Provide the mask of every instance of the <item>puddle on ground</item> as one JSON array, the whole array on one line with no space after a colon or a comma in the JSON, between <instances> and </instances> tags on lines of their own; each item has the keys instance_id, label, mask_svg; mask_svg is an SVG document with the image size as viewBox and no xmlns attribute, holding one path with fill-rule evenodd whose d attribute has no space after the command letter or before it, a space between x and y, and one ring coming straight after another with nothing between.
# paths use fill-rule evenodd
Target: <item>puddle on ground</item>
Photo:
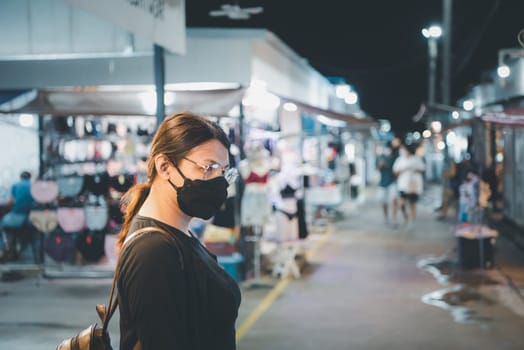
<instances>
[{"instance_id":1,"label":"puddle on ground","mask_svg":"<svg viewBox=\"0 0 524 350\"><path fill-rule=\"evenodd\" d=\"M493 305L495 301L478 292L478 287L484 285L495 285L500 283L491 278L482 270L467 270L460 268L456 262L450 260L445 257L428 257L418 260L417 267L428 272L436 279L439 284L450 287L426 294L420 299L426 304L438 307L449 311L454 321L458 323L467 324L475 323L484 324L492 322L491 318L480 315L478 311L478 307Z\"/></svg>"},{"instance_id":2,"label":"puddle on ground","mask_svg":"<svg viewBox=\"0 0 524 350\"><path fill-rule=\"evenodd\" d=\"M417 267L426 271L433 275L437 282L443 285L449 285L451 277L455 268L455 264L444 257L428 257L418 260Z\"/></svg>"},{"instance_id":3,"label":"puddle on ground","mask_svg":"<svg viewBox=\"0 0 524 350\"><path fill-rule=\"evenodd\" d=\"M424 303L444 309L449 311L454 321L461 324L482 323L488 323L493 320L490 318L479 315L477 310L474 309L475 306L486 306L493 305L495 302L478 292L474 289L466 287L463 285L459 284L452 287L432 292L425 295L421 299Z\"/></svg>"},{"instance_id":4,"label":"puddle on ground","mask_svg":"<svg viewBox=\"0 0 524 350\"><path fill-rule=\"evenodd\" d=\"M442 257L428 257L418 260L417 267L430 273L436 279L439 284L446 285L454 283L459 283L472 286L489 285L496 285L501 283L500 281L496 281L487 274L485 270L477 269L463 269L455 262L450 260L446 256Z\"/></svg>"}]
</instances>

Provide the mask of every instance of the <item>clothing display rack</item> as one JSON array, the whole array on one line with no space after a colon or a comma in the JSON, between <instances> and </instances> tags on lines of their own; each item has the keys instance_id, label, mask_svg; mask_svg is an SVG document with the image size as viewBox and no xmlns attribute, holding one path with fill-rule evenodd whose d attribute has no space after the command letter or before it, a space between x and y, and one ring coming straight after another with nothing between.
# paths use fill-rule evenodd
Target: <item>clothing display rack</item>
<instances>
[{"instance_id":1,"label":"clothing display rack","mask_svg":"<svg viewBox=\"0 0 524 350\"><path fill-rule=\"evenodd\" d=\"M37 211L33 220L38 220L28 226L39 236L34 238L31 248L39 247L33 264L17 261L10 261L0 265L0 271L34 271L47 278L109 278L113 276L116 259L107 257L107 252L113 249L116 241L113 237L119 230L120 221L115 216L121 216L119 209L113 211L115 203L118 209L121 195L131 186L140 180L140 171L137 167L138 161L147 156L147 145L151 138L155 124L155 118L145 117L69 115L71 116L43 116L39 117L40 157L40 169L38 178L32 183L32 187L37 187L36 183L50 183L57 192L50 198L43 198L43 203L35 199L36 204L30 213ZM43 214L54 212L54 228L46 229L50 222ZM108 172L111 164L118 163L120 168L112 169L111 176ZM51 192L44 189L40 192L44 197ZM42 215L39 223L37 215Z\"/></svg>"},{"instance_id":2,"label":"clothing display rack","mask_svg":"<svg viewBox=\"0 0 524 350\"><path fill-rule=\"evenodd\" d=\"M251 288L271 288L275 285L267 281L263 281L261 277L261 271L262 267L261 260L262 255L261 252L261 243L263 232L262 226L253 226L253 236L246 236L246 241L254 243L253 264L253 278L247 280L244 287Z\"/></svg>"}]
</instances>

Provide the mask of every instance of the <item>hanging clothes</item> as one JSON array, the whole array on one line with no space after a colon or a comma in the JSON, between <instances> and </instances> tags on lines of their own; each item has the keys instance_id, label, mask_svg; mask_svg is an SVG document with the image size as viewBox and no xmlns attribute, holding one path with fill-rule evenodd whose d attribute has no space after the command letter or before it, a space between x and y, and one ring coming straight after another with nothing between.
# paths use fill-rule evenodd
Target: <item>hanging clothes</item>
<instances>
[{"instance_id":1,"label":"hanging clothes","mask_svg":"<svg viewBox=\"0 0 524 350\"><path fill-rule=\"evenodd\" d=\"M265 185L255 184L246 185L241 203L241 226L263 226L269 219L271 211L271 204L268 197L267 187Z\"/></svg>"},{"instance_id":2,"label":"hanging clothes","mask_svg":"<svg viewBox=\"0 0 524 350\"><path fill-rule=\"evenodd\" d=\"M107 197L109 194L109 182L110 178L108 173L104 171L104 172L99 173L92 175L85 175L85 187L88 192L98 196L102 196Z\"/></svg>"},{"instance_id":3,"label":"hanging clothes","mask_svg":"<svg viewBox=\"0 0 524 350\"><path fill-rule=\"evenodd\" d=\"M298 221L297 200L294 198L283 198L280 202L278 207L276 207L275 216L277 224L278 235L277 236L279 241L287 241L294 240L298 239Z\"/></svg>"},{"instance_id":4,"label":"hanging clothes","mask_svg":"<svg viewBox=\"0 0 524 350\"><path fill-rule=\"evenodd\" d=\"M241 226L262 226L266 224L269 219L271 212L271 203L268 194L268 184L270 176L268 162L264 160L252 163L248 161L241 164L241 173L244 172L244 178L245 186L241 201Z\"/></svg>"},{"instance_id":5,"label":"hanging clothes","mask_svg":"<svg viewBox=\"0 0 524 350\"><path fill-rule=\"evenodd\" d=\"M237 202L237 191L236 189L237 183L235 182L228 187L228 195L226 201L215 215L212 222L215 225L220 227L233 228L237 226L238 219L236 214Z\"/></svg>"},{"instance_id":6,"label":"hanging clothes","mask_svg":"<svg viewBox=\"0 0 524 350\"><path fill-rule=\"evenodd\" d=\"M308 237L308 232L305 214L305 204L304 199L298 199L297 202L297 207L298 225L298 229L299 231L298 235L300 239L304 239Z\"/></svg>"},{"instance_id":7,"label":"hanging clothes","mask_svg":"<svg viewBox=\"0 0 524 350\"><path fill-rule=\"evenodd\" d=\"M298 230L299 226L298 219L298 214L297 197L299 193L300 180L292 170L288 168L284 168L281 172L277 174L273 185L272 194L275 211L275 217L277 225L276 239L280 241L288 241L298 239Z\"/></svg>"},{"instance_id":8,"label":"hanging clothes","mask_svg":"<svg viewBox=\"0 0 524 350\"><path fill-rule=\"evenodd\" d=\"M268 180L269 176L269 172L268 172L264 174L260 175L252 171L248 174L250 175L245 179L246 186L248 184L256 183L261 184L266 184Z\"/></svg>"}]
</instances>

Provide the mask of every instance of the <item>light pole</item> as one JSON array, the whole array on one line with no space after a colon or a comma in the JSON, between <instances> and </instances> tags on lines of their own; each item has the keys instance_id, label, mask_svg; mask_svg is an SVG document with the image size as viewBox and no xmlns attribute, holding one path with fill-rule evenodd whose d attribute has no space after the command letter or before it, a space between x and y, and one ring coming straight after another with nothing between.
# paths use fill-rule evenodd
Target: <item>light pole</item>
<instances>
[{"instance_id":1,"label":"light pole","mask_svg":"<svg viewBox=\"0 0 524 350\"><path fill-rule=\"evenodd\" d=\"M430 108L436 101L435 94L435 86L436 78L438 45L437 41L442 34L442 28L437 25L433 25L428 28L422 29L422 34L428 41L428 60L429 64L428 75L428 104ZM438 153L443 152L445 158L446 158L447 150L440 148L446 143L441 143L440 141L435 145L435 138L433 142L436 147L435 152L435 158L431 162L434 164L438 164L440 158L437 158ZM432 127L436 133L435 126L439 126L438 134L440 134L441 124L434 121ZM434 180L436 174L432 175Z\"/></svg>"},{"instance_id":2,"label":"light pole","mask_svg":"<svg viewBox=\"0 0 524 350\"><path fill-rule=\"evenodd\" d=\"M424 37L428 39L428 57L429 61L428 82L428 104L431 105L436 102L435 99L435 83L436 79L437 57L438 49L437 42L438 38L442 35L442 27L434 25L427 28L422 29L422 33Z\"/></svg>"}]
</instances>

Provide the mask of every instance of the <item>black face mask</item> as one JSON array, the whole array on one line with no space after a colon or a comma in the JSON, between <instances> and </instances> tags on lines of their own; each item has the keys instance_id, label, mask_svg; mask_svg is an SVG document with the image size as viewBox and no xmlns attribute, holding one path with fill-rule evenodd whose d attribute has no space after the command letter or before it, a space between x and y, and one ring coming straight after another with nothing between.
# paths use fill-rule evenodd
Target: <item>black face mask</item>
<instances>
[{"instance_id":1,"label":"black face mask","mask_svg":"<svg viewBox=\"0 0 524 350\"><path fill-rule=\"evenodd\" d=\"M180 208L185 214L191 217L197 217L207 220L216 214L227 198L227 189L229 185L224 177L218 177L208 180L193 180L189 179L176 167L175 167L184 180L183 186L179 187L175 186L168 178L168 181L177 192L177 201Z\"/></svg>"}]
</instances>

